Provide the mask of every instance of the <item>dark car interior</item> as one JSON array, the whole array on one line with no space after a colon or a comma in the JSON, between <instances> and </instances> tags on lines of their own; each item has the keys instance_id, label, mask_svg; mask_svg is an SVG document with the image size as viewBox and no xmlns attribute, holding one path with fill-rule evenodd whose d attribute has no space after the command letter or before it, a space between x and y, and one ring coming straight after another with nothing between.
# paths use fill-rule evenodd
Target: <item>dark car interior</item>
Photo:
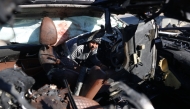
<instances>
[{"instance_id":1,"label":"dark car interior","mask_svg":"<svg viewBox=\"0 0 190 109\"><path fill-rule=\"evenodd\" d=\"M47 0L28 0L23 2L23 0L8 1L1 1L0 6L0 21L1 25L7 24L13 27L14 17L19 18L35 18L39 14L41 21L39 35L39 44L26 44L1 40L0 45L0 82L1 86L0 105L2 109L55 109L90 109L166 109L179 109L181 108L188 109L190 100L189 71L190 62L189 57L189 27L177 27L171 24L169 28L160 28L155 19L162 13L167 17L177 19L181 21L189 21L188 13L190 12L188 4L190 2L186 0L177 1L179 0L147 0L143 1L135 0L69 0L66 1L62 0L55 1ZM92 68L89 70L77 64L72 60L64 57L64 49L62 44L54 46L57 40L57 31L53 19L54 16L61 16L60 19L80 14L91 16L99 16L104 14L105 25L101 27L103 28L102 42L99 46L97 56L100 61L110 69L103 71L98 66L93 67L89 62L88 64ZM122 20L124 27L112 27L110 19L111 14L124 14L127 13L134 14L140 21L136 24L128 24ZM74 90L79 87L77 83L85 69L82 85L78 96ZM81 34L79 40L86 40L90 34ZM179 35L166 34L162 32L171 32L175 30ZM11 12L6 9L10 6ZM19 8L23 9L21 12ZM71 38L70 40L75 40Z\"/></svg>"}]
</instances>

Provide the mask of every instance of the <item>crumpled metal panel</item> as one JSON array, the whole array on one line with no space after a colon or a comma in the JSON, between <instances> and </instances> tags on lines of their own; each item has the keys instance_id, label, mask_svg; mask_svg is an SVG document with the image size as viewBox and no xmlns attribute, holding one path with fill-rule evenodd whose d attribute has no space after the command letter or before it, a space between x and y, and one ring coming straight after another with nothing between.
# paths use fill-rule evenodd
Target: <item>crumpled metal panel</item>
<instances>
[{"instance_id":1,"label":"crumpled metal panel","mask_svg":"<svg viewBox=\"0 0 190 109\"><path fill-rule=\"evenodd\" d=\"M60 90L59 92L55 85L46 85L34 92L33 93L30 97L32 99L31 101L31 105L38 109L66 109L66 108L68 104L66 102L62 102L64 101L65 93L67 93L67 91L65 90Z\"/></svg>"},{"instance_id":2,"label":"crumpled metal panel","mask_svg":"<svg viewBox=\"0 0 190 109\"><path fill-rule=\"evenodd\" d=\"M24 93L28 91L28 89L32 87L32 86L35 82L35 80L31 77L25 74L21 69L8 68L3 70L0 72L0 79L4 81L5 82L12 84L14 84L15 88L19 88L21 89L20 92L24 92Z\"/></svg>"},{"instance_id":3,"label":"crumpled metal panel","mask_svg":"<svg viewBox=\"0 0 190 109\"><path fill-rule=\"evenodd\" d=\"M25 94L32 86L35 82L35 80L31 77L28 76L20 69L9 68L1 71L0 72L0 88L2 93L0 99L0 105L3 109L7 109L7 108L11 107L12 104L11 103L7 103L7 101L9 101L10 96L5 96L4 93L5 92L9 94L14 98L11 100L15 101L13 103L19 104L26 108L27 109L34 109L26 100L24 96L24 92ZM14 105L14 107L18 107L18 105ZM4 92L2 92L3 90Z\"/></svg>"}]
</instances>

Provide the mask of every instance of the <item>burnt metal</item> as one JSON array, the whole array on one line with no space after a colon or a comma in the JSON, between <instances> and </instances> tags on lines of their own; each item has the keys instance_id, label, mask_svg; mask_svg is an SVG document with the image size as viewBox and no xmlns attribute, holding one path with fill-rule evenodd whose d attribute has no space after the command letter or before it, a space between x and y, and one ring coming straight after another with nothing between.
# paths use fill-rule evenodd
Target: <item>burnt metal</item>
<instances>
[{"instance_id":1,"label":"burnt metal","mask_svg":"<svg viewBox=\"0 0 190 109\"><path fill-rule=\"evenodd\" d=\"M28 89L32 87L32 86L35 82L35 80L31 77L27 76L21 69L14 70L14 68L7 68L9 69L2 70L0 74L0 79L4 80L4 81L15 85L16 88L20 88L21 90L18 91L22 92L27 92Z\"/></svg>"},{"instance_id":2,"label":"burnt metal","mask_svg":"<svg viewBox=\"0 0 190 109\"><path fill-rule=\"evenodd\" d=\"M114 100L114 102L118 105L122 104L120 103L123 102L129 102L135 106L135 108L140 109L154 109L154 108L149 100L145 95L141 94L140 94L122 82L120 81L118 82L112 82L111 81L109 90L110 92L110 99L113 100Z\"/></svg>"},{"instance_id":3,"label":"burnt metal","mask_svg":"<svg viewBox=\"0 0 190 109\"><path fill-rule=\"evenodd\" d=\"M190 66L190 60L189 55L190 51L189 47L190 49L190 42L188 41L178 40L180 39L176 40L175 38L170 39L172 38L163 38L162 40L163 48L160 48L159 51L162 52L169 53L173 55L169 57L172 58L173 58L177 60L185 65Z\"/></svg>"},{"instance_id":4,"label":"burnt metal","mask_svg":"<svg viewBox=\"0 0 190 109\"><path fill-rule=\"evenodd\" d=\"M158 1L154 2L152 1L148 2L145 0L145 2L141 2L138 0L133 0L130 2L134 4L129 4L124 7L126 9L122 9L121 5L124 0L115 0L117 1L111 0L96 0L98 5L107 8L112 12L121 13L126 13L127 11L131 13L137 13L140 17L142 13L149 11L149 6L157 5L158 7L161 3ZM31 18L31 16L34 17L44 16L51 15L55 17L55 15L59 16L59 17L63 18L63 16L69 16L73 15L77 13L77 15L81 15L82 12L84 12L84 9L79 9L81 7L79 5L78 8L72 8L75 7L70 5L65 5L65 7L60 9L57 8L54 4L48 5L49 4L45 4L43 5L38 5L39 7L31 9L30 8L31 5L29 6L27 11L22 13L22 17L26 18L27 17ZM47 93L43 93L38 95L38 96L42 96L37 99L37 100L40 105L44 105L44 101L47 105L49 104L54 108L61 108L58 106L69 106L66 104L67 105L63 105L59 102L58 104L56 100L53 100L58 97L59 97L58 90L44 90L48 92L48 95L43 95ZM12 94L18 101L21 105L22 104L28 109L33 108L28 105L26 101L22 99L23 95L21 96L17 94L18 89L20 93L20 88L16 87L17 91L13 89L15 88L9 84L5 83L10 80L11 82L15 79L11 80L15 76L9 76L11 77L7 77L6 82L0 80L0 85L2 89L3 90L7 92ZM186 11L190 10L185 8L187 8L189 3L186 3L186 5L179 5L177 0L169 0L172 1L177 2L176 4L175 2L174 8L171 8L171 12L165 12L166 16L168 13L169 15L178 13L178 15L185 13L185 14L182 15L186 15L186 14L185 10ZM114 85L112 85L114 90L119 89L124 90L124 95L127 93L131 98L136 99L132 104L137 105L141 101L139 98L138 93L132 93L132 92L126 85L120 84L119 87L114 88ZM134 48L129 45L128 47L128 43L133 43L132 41L128 42L128 40L125 40L125 50L127 57L128 55L128 50L132 55L131 50L132 52L131 48L135 49L136 42L138 44L139 41L134 41ZM142 69L138 70L138 68L136 71L132 72L134 75L140 77L141 80L144 79L145 73L143 72L148 72ZM140 34L131 35L131 37L130 36L126 38L137 37L135 38L132 40L141 39L147 39L147 37L139 38L139 36L143 34L140 31ZM90 82L91 83L97 83L99 88L100 85L101 87L100 83L102 83L102 78L99 78L100 80L93 79L96 81L94 82L90 81L88 85L91 86ZM182 54L184 56L182 58L187 61L189 60L184 57L188 57L188 52L183 53L178 53L175 50L176 54L181 55ZM93 96L94 93L95 95L98 88L94 87L90 87L90 91L95 91L89 96ZM19 47L19 49L17 49L17 45L13 45L13 49L21 50L26 50L25 48ZM87 10L84 15L89 15L92 11L91 9L90 12L86 6L85 10ZM10 7L5 5L6 6L2 6L2 12L7 7L11 8ZM8 19L12 18L12 15L5 15ZM50 57L49 59L53 61L60 62L55 59ZM148 55L146 54L152 50L148 50L143 53L146 55ZM177 11L172 9L179 9L179 7L184 8ZM186 16L176 16L181 18L184 20L182 17L188 17L188 15ZM53 7L54 11L48 13L52 8ZM52 44L47 41L43 41L48 43L44 43L47 44ZM135 31L128 31L128 33L133 32L135 33L136 29ZM157 57L153 54L156 54L155 51L152 55L154 56L152 57ZM154 16L147 20L149 20L155 17L155 15L152 15ZM126 64L126 71L128 68L128 64ZM79 102L81 102L81 105L83 100L79 99ZM146 68L146 61L143 67ZM146 27L141 27L141 29L146 29ZM94 71L95 73L93 74L98 74L100 73ZM124 78L125 80L127 79L131 79L129 76L128 78ZM59 98L59 101L63 102L63 100ZM21 85L22 86L21 82L20 84L15 84L19 86ZM153 66L154 62L152 64L147 66ZM5 101L4 104L6 105L5 103L8 100L4 99ZM57 12L56 7L58 10L62 10L63 11L58 11ZM175 57L180 60L179 56ZM67 6L72 6L68 9ZM52 7L47 10L45 10L49 7ZM85 88L83 89L89 91L89 90ZM90 77L89 76L88 80L92 78ZM184 0L182 0L182 3L184 3ZM41 7L39 6L43 6L43 10ZM4 13L0 14L4 16ZM156 13L157 16L160 13ZM2 98L4 98L4 95L2 95ZM41 0L35 0L38 1L43 1ZM32 49L28 49L29 50L33 50L33 47ZM62 6L60 4L59 8ZM74 11L75 11L75 13L71 13ZM152 62L147 62L148 64ZM8 108L8 106L3 107ZM69 11L72 9L72 12ZM70 79L73 81L73 78ZM150 46L148 45L148 47L152 47ZM61 94L59 95L63 95L65 94ZM109 29L106 30L109 31ZM3 76L2 79L4 79ZM20 79L17 80L20 81ZM52 95L55 94L55 96ZM57 1L60 2L62 1ZM34 16L37 15L39 16ZM142 42L145 43L147 42ZM120 77L122 76L121 74ZM96 91L93 90L95 89ZM74 99L75 101L75 96ZM118 99L121 100L123 99ZM145 104L147 103L142 103Z\"/></svg>"},{"instance_id":5,"label":"burnt metal","mask_svg":"<svg viewBox=\"0 0 190 109\"><path fill-rule=\"evenodd\" d=\"M67 95L66 95L68 92L67 88L61 89L57 88L56 85L50 84L52 85L46 85L48 84L44 85L44 86L37 90L32 92L32 94L27 98L31 99L31 104L38 109L69 109L71 108L70 103L70 102ZM101 109L102 107L96 101L80 96L73 96L74 101L76 104L77 108L82 109L86 109L84 108L91 109Z\"/></svg>"},{"instance_id":6,"label":"burnt metal","mask_svg":"<svg viewBox=\"0 0 190 109\"><path fill-rule=\"evenodd\" d=\"M23 97L23 93L27 92L28 89L31 88L34 83L35 82L33 78L25 75L20 69L14 70L13 68L9 68L9 69L2 70L0 73L0 87L1 85L0 89L8 93L14 97L16 101L25 107L25 108L30 109L34 109L26 100L24 96Z\"/></svg>"},{"instance_id":7,"label":"burnt metal","mask_svg":"<svg viewBox=\"0 0 190 109\"><path fill-rule=\"evenodd\" d=\"M66 99L65 98L65 93L67 93L67 90L63 89L59 90L57 89L56 85L46 85L48 84L45 85L36 91L32 91L32 94L27 98L30 99L31 99L31 105L38 109L66 109L68 105L68 103Z\"/></svg>"}]
</instances>

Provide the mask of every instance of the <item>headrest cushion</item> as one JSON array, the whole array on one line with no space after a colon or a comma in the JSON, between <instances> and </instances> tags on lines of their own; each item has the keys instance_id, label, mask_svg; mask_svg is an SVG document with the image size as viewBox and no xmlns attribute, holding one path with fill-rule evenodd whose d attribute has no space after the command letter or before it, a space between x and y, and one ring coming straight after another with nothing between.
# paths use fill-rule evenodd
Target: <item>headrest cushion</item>
<instances>
[{"instance_id":1,"label":"headrest cushion","mask_svg":"<svg viewBox=\"0 0 190 109\"><path fill-rule=\"evenodd\" d=\"M40 39L39 40L41 44L46 45L52 45L56 43L57 39L57 31L53 21L48 17L44 17L41 24L40 33Z\"/></svg>"}]
</instances>

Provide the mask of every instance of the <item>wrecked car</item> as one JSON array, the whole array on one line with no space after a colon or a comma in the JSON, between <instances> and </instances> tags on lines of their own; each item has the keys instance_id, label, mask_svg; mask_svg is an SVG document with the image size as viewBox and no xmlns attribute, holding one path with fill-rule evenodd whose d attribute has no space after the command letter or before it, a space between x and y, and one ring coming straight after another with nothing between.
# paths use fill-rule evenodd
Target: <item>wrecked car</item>
<instances>
[{"instance_id":1,"label":"wrecked car","mask_svg":"<svg viewBox=\"0 0 190 109\"><path fill-rule=\"evenodd\" d=\"M0 31L0 72L1 90L0 104L1 108L30 109L36 108L39 109L66 109L71 108L75 109L79 108L83 109L86 108L127 109L178 109L182 107L189 107L189 99L188 92L189 88L188 81L189 81L188 70L189 62L188 57L189 49L188 34L189 36L188 28L172 26L165 28L158 26L158 16L166 6L173 6L173 4L163 1L151 1L141 2L137 0L131 1L120 0L116 1L101 0L77 1L67 1L63 0L57 1L30 0L20 3L15 2L15 8L13 13L15 17L13 22L12 16L6 17L1 17L1 21L2 25ZM65 53L70 46L65 45L70 41L77 40L78 45L88 42L89 38L94 35L101 37L101 43L98 48L97 57L108 69L104 70L96 66L91 65L91 63L76 63L71 59L66 58ZM122 18L116 14L124 14L128 12L137 16L138 22L134 24L129 23L123 20L126 16ZM169 10L165 14L171 17L176 18ZM178 32L170 30L180 30ZM178 18L185 16L176 16Z\"/></svg>"}]
</instances>

